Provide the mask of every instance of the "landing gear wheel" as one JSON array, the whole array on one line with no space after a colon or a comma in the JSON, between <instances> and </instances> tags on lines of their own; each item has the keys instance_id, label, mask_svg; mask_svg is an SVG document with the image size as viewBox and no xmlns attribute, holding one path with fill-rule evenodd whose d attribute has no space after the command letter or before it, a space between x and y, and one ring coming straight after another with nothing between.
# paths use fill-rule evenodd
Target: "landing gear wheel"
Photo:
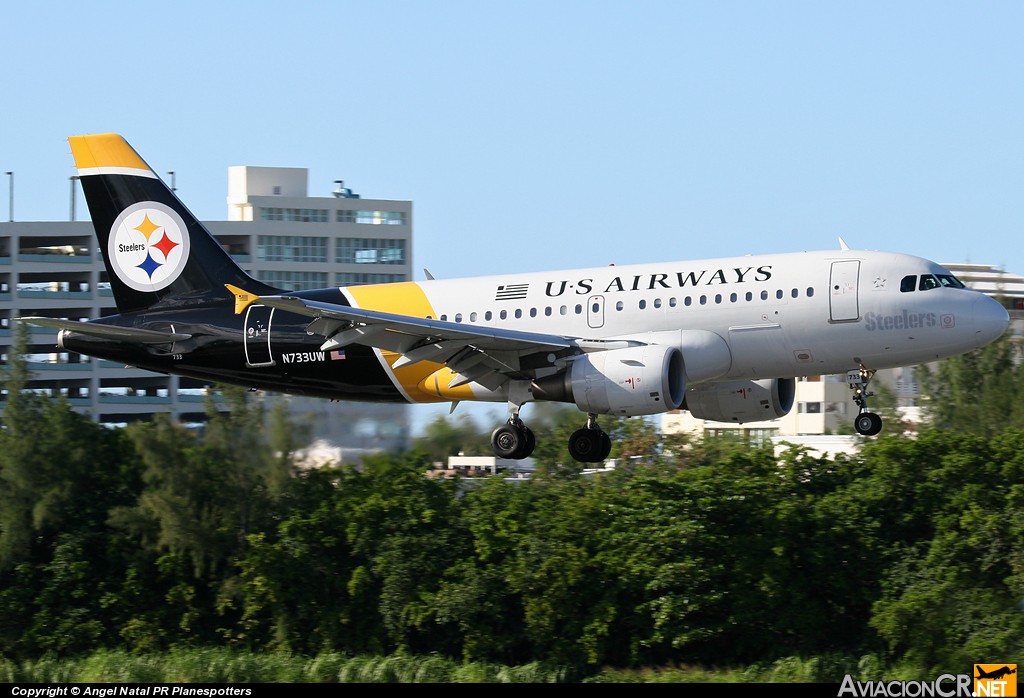
<instances>
[{"instance_id":1,"label":"landing gear wheel","mask_svg":"<svg viewBox=\"0 0 1024 698\"><path fill-rule=\"evenodd\" d=\"M524 435L523 448L521 454L516 456L516 458L523 459L528 458L533 452L536 446L536 439L533 432L523 424L522 429Z\"/></svg>"},{"instance_id":2,"label":"landing gear wheel","mask_svg":"<svg viewBox=\"0 0 1024 698\"><path fill-rule=\"evenodd\" d=\"M511 459L516 459L518 451L522 449L525 444L525 434L512 424L504 424L495 429L492 433L491 441L492 449L495 455L500 458Z\"/></svg>"},{"instance_id":3,"label":"landing gear wheel","mask_svg":"<svg viewBox=\"0 0 1024 698\"><path fill-rule=\"evenodd\" d=\"M878 434L882 428L882 419L877 414L869 412L862 412L855 418L855 428L859 434L867 436L873 436Z\"/></svg>"},{"instance_id":4,"label":"landing gear wheel","mask_svg":"<svg viewBox=\"0 0 1024 698\"><path fill-rule=\"evenodd\" d=\"M612 446L611 438L606 434L608 433L601 431L602 441L602 448L601 455L598 461L605 461L610 454Z\"/></svg>"},{"instance_id":5,"label":"landing gear wheel","mask_svg":"<svg viewBox=\"0 0 1024 698\"><path fill-rule=\"evenodd\" d=\"M517 460L529 457L535 449L536 440L532 430L522 424L507 423L494 430L491 439L492 449L496 456L501 458Z\"/></svg>"},{"instance_id":6,"label":"landing gear wheel","mask_svg":"<svg viewBox=\"0 0 1024 698\"><path fill-rule=\"evenodd\" d=\"M611 449L610 439L605 432L599 429L585 428L574 431L568 442L568 450L571 457L576 461L588 463L600 462L606 458Z\"/></svg>"}]
</instances>

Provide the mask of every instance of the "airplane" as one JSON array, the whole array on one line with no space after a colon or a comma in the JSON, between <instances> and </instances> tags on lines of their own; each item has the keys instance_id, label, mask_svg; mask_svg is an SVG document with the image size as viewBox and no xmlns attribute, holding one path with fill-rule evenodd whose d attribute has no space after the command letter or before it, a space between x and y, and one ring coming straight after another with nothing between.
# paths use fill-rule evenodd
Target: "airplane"
<instances>
[{"instance_id":1,"label":"airplane","mask_svg":"<svg viewBox=\"0 0 1024 698\"><path fill-rule=\"evenodd\" d=\"M996 300L968 288L940 264L907 254L850 249L840 237L839 249L501 275L289 291L268 286L245 273L120 134L94 134L68 138L117 306L117 314L86 321L28 316L24 321L59 330L56 344L63 349L152 371L261 390L341 400L426 403L472 401L507 402L508 420L493 431L491 444L496 457L521 460L531 455L537 442L519 412L531 400L575 404L587 420L568 440L568 455L582 463L604 461L612 443L597 421L601 415L642 416L684 409L701 419L741 423L780 418L792 409L797 377L846 373L858 407L854 427L862 436L879 434L883 420L869 409L869 382L877 369L920 364L974 350L999 338L1008 327L1008 311Z\"/></svg>"},{"instance_id":2,"label":"airplane","mask_svg":"<svg viewBox=\"0 0 1024 698\"><path fill-rule=\"evenodd\" d=\"M1012 668L1007 665L989 672L987 672L979 667L977 668L978 674L977 679L992 679L997 680L1016 673L1016 667Z\"/></svg>"}]
</instances>

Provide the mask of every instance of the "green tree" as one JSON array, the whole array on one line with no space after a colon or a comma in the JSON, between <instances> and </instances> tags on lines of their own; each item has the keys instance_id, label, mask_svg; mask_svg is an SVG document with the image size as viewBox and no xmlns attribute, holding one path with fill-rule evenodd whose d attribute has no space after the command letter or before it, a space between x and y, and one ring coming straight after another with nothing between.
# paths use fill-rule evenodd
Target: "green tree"
<instances>
[{"instance_id":1,"label":"green tree","mask_svg":"<svg viewBox=\"0 0 1024 698\"><path fill-rule=\"evenodd\" d=\"M930 423L937 427L990 436L1000 433L1007 427L1024 428L1024 404L1019 398L1024 385L1024 365L1021 360L1020 345L1008 332L1000 339L978 350L942 360L935 365L922 367L923 401L924 412Z\"/></svg>"},{"instance_id":2,"label":"green tree","mask_svg":"<svg viewBox=\"0 0 1024 698\"><path fill-rule=\"evenodd\" d=\"M22 324L5 372L3 428L0 432L0 613L0 648L6 653L23 656L42 651L72 652L115 643L119 610L103 599L116 594L127 562L119 545L110 540L106 521L109 508L131 501L140 487L140 469L120 431L106 429L73 412L63 399L52 400L27 390L28 373L24 358L26 330Z\"/></svg>"}]
</instances>

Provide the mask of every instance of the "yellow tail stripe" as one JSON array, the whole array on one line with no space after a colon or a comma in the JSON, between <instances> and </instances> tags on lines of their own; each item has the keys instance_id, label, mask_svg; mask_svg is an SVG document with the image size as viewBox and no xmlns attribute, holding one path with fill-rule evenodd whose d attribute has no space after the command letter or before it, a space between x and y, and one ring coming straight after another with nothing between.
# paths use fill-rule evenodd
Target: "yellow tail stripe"
<instances>
[{"instance_id":1,"label":"yellow tail stripe","mask_svg":"<svg viewBox=\"0 0 1024 698\"><path fill-rule=\"evenodd\" d=\"M95 135L71 136L69 140L77 169L82 173L102 173L106 170L130 170L151 175L153 171L125 140L119 134L99 134Z\"/></svg>"},{"instance_id":2,"label":"yellow tail stripe","mask_svg":"<svg viewBox=\"0 0 1024 698\"><path fill-rule=\"evenodd\" d=\"M361 308L425 318L437 317L428 299L420 286L414 282L349 287L345 289ZM432 389L427 380L436 372L452 373L441 364L435 362L423 361L395 369L393 365L401 355L388 351L381 351L396 379L411 399L416 402L437 402L447 400L473 400L474 396L468 384L453 389Z\"/></svg>"}]
</instances>

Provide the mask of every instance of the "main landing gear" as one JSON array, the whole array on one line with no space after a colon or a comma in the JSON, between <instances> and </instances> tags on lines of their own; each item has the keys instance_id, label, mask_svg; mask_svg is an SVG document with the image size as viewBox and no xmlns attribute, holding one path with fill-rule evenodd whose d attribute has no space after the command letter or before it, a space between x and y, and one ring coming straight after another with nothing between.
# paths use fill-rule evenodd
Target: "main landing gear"
<instances>
[{"instance_id":1,"label":"main landing gear","mask_svg":"<svg viewBox=\"0 0 1024 698\"><path fill-rule=\"evenodd\" d=\"M507 422L494 430L491 439L492 450L497 457L517 460L529 457L535 449L536 441L534 434L522 421L519 416L520 407L533 396L529 391L530 382L513 382L510 387L508 408L510 416ZM578 462L594 463L606 460L611 452L611 438L598 426L596 414L590 413L586 426L573 432L568 442L568 450L571 457Z\"/></svg>"},{"instance_id":2,"label":"main landing gear","mask_svg":"<svg viewBox=\"0 0 1024 698\"><path fill-rule=\"evenodd\" d=\"M493 451L497 457L516 460L530 457L536 445L536 441L533 432L519 419L518 415L511 416L507 423L498 427L492 434L491 441Z\"/></svg>"},{"instance_id":3,"label":"main landing gear","mask_svg":"<svg viewBox=\"0 0 1024 698\"><path fill-rule=\"evenodd\" d=\"M591 413L588 417L587 425L583 428L576 430L571 436L568 442L568 450L571 457L575 460L581 462L594 463L604 461L611 452L611 439L597 424L596 415Z\"/></svg>"},{"instance_id":4,"label":"main landing gear","mask_svg":"<svg viewBox=\"0 0 1024 698\"><path fill-rule=\"evenodd\" d=\"M529 381L513 381L509 388L508 410L510 415L508 421L494 430L491 439L492 450L497 457L517 460L529 457L535 449L536 442L533 432L525 425L519 417L521 406L532 398Z\"/></svg>"},{"instance_id":5,"label":"main landing gear","mask_svg":"<svg viewBox=\"0 0 1024 698\"><path fill-rule=\"evenodd\" d=\"M847 375L847 381L854 394L853 399L859 408L859 412L854 421L854 425L857 432L862 435L869 436L877 435L882 429L882 419L876 414L869 411L867 399L875 394L868 390L869 383L875 373L875 369L868 369L861 363L859 369L849 371Z\"/></svg>"},{"instance_id":6,"label":"main landing gear","mask_svg":"<svg viewBox=\"0 0 1024 698\"><path fill-rule=\"evenodd\" d=\"M516 460L530 457L536 445L536 440L532 431L515 414L504 424L495 429L491 438L492 449L497 457ZM586 426L573 432L568 442L568 450L571 457L578 462L593 463L605 461L611 450L611 438L598 426L595 414L589 414Z\"/></svg>"}]
</instances>

